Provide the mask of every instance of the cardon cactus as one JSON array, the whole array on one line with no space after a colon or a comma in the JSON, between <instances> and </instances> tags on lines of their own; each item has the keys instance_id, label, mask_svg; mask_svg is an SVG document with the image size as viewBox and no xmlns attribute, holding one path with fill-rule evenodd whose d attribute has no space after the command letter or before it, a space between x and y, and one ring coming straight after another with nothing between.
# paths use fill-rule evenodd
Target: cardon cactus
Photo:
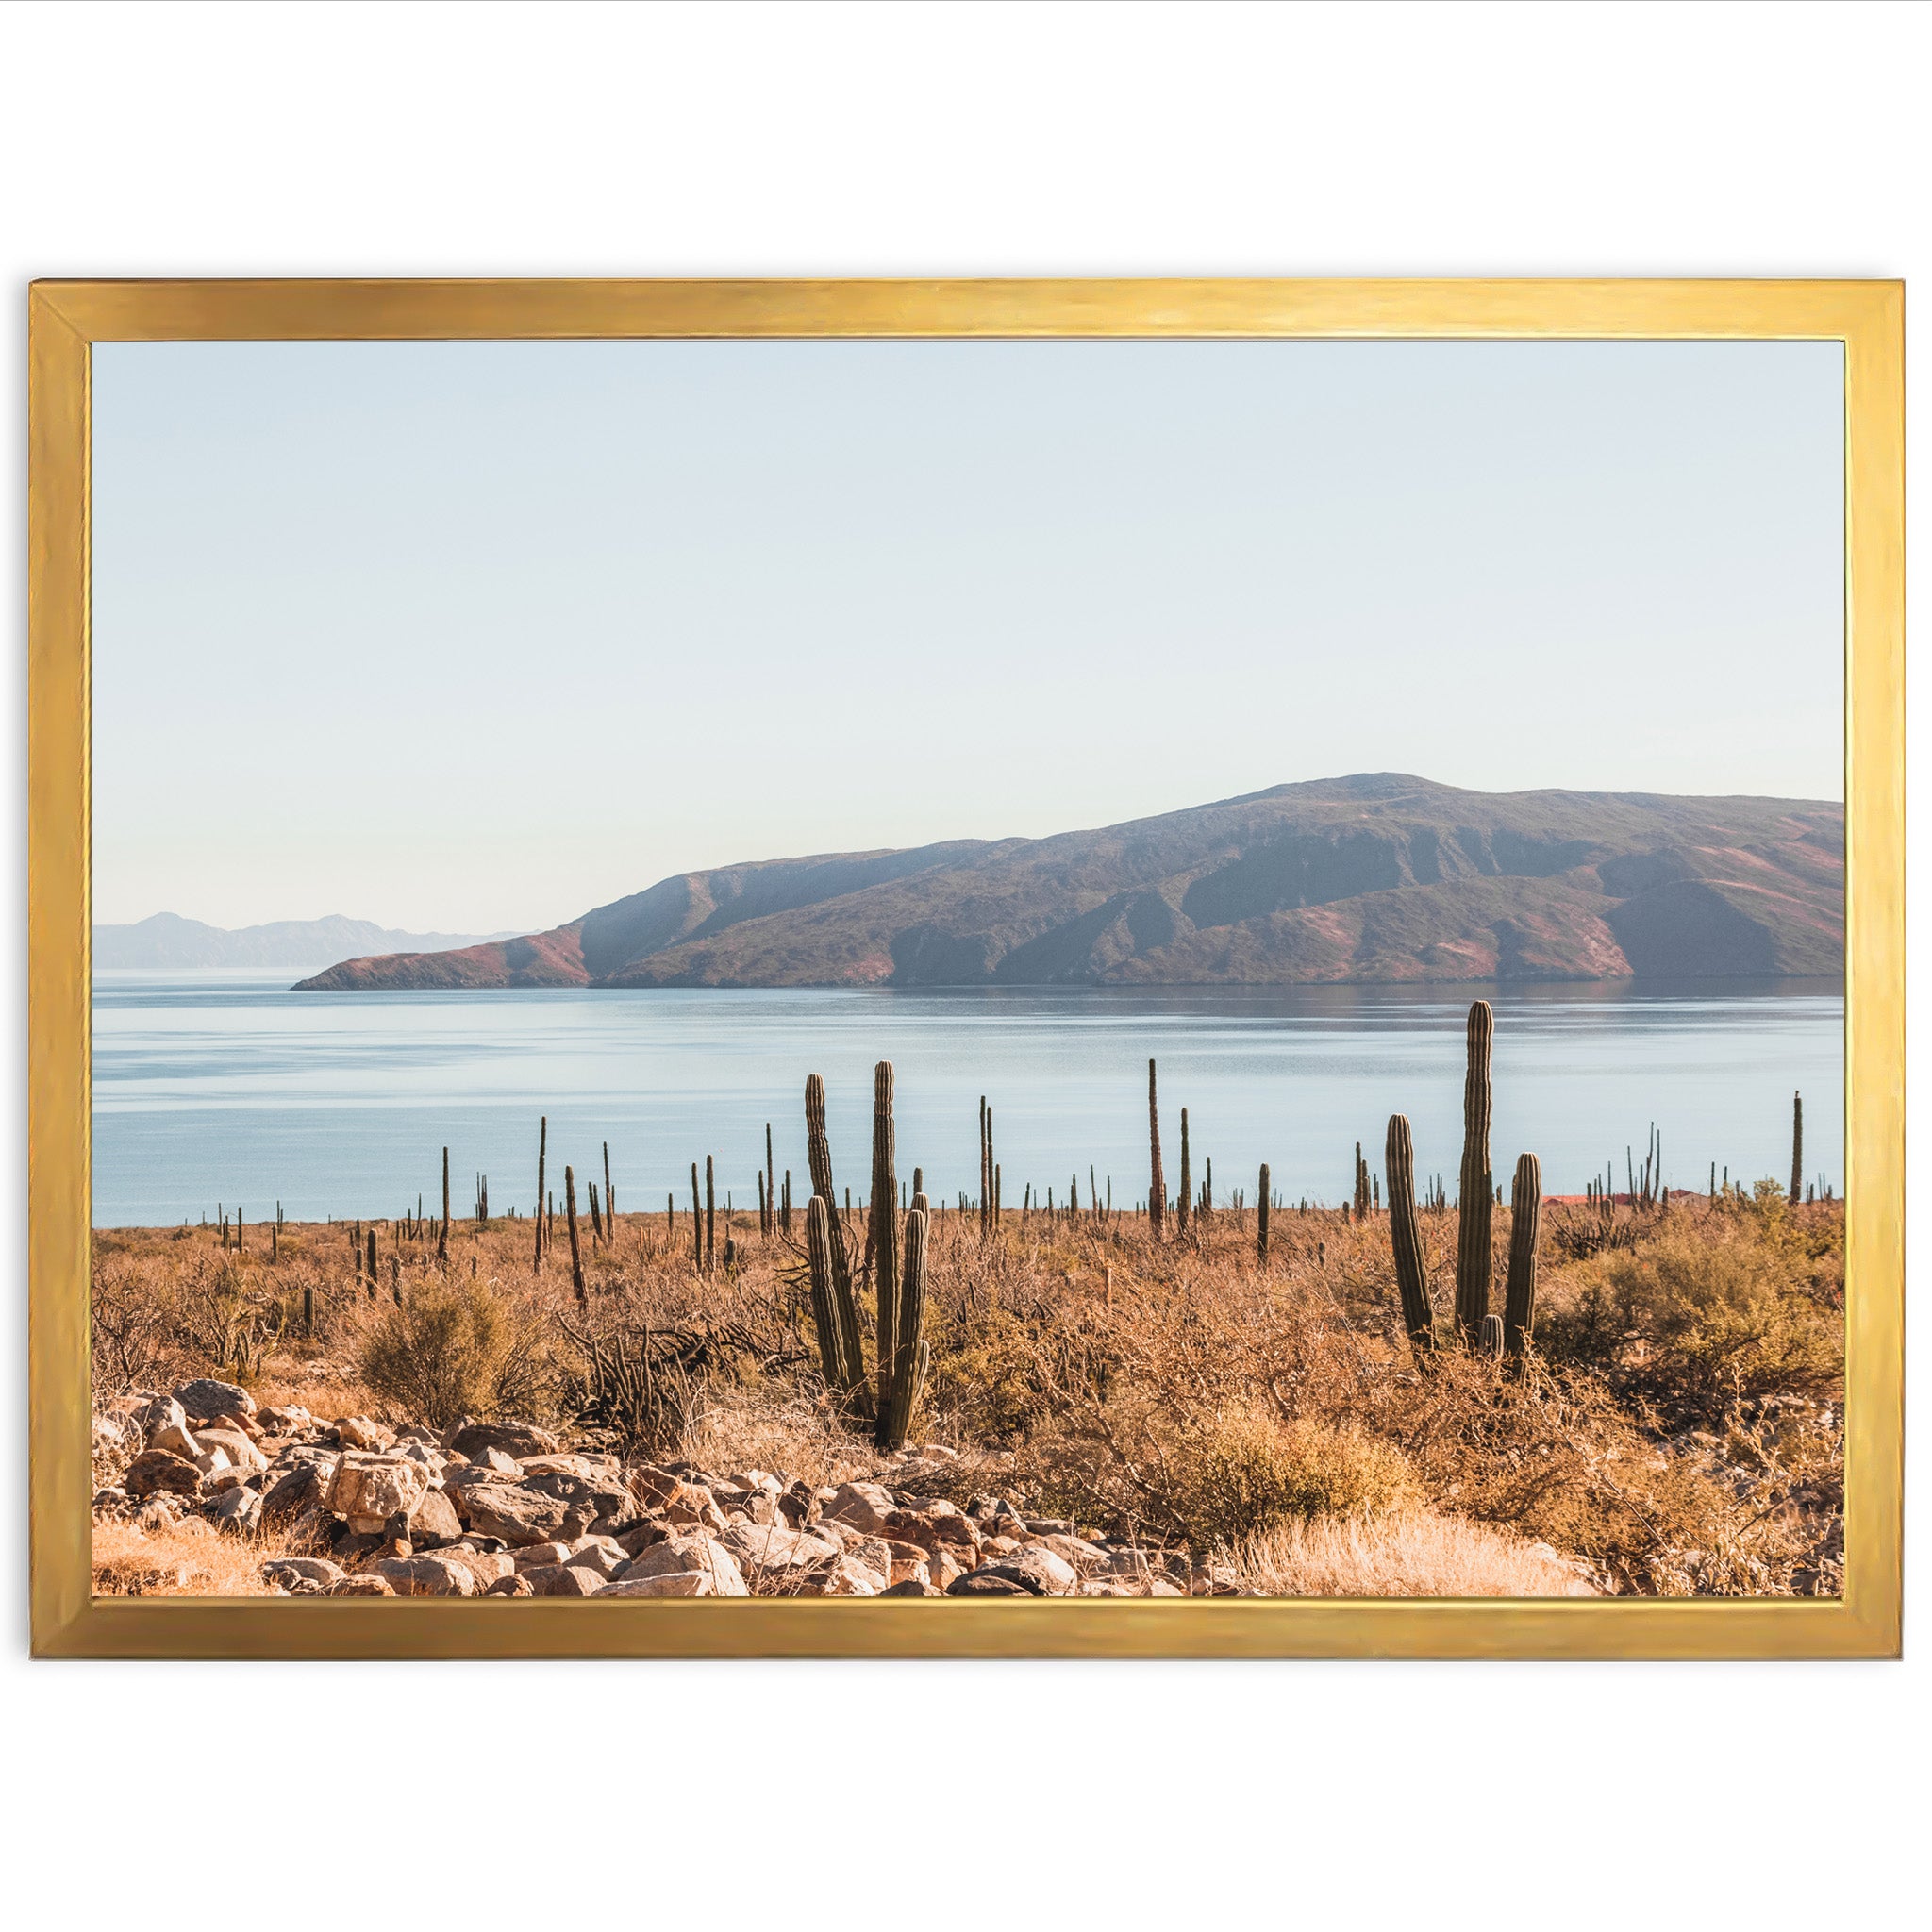
<instances>
[{"instance_id":1,"label":"cardon cactus","mask_svg":"<svg viewBox=\"0 0 1932 1932\"><path fill-rule=\"evenodd\" d=\"M889 1061L875 1065L870 1228L868 1243L874 1274L877 1313L876 1333L879 1404L882 1414L889 1398L896 1356L896 1327L900 1285L895 1137L892 1114L893 1069Z\"/></svg>"},{"instance_id":2,"label":"cardon cactus","mask_svg":"<svg viewBox=\"0 0 1932 1932\"><path fill-rule=\"evenodd\" d=\"M537 1182L533 1269L540 1270L543 1261L545 1227L543 1206L545 1199L545 1163L547 1148L547 1116L540 1119L540 1147Z\"/></svg>"},{"instance_id":3,"label":"cardon cactus","mask_svg":"<svg viewBox=\"0 0 1932 1932\"><path fill-rule=\"evenodd\" d=\"M1257 1262L1265 1267L1268 1257L1271 1201L1270 1196L1270 1168L1268 1163L1262 1163L1259 1168L1257 1244Z\"/></svg>"},{"instance_id":4,"label":"cardon cactus","mask_svg":"<svg viewBox=\"0 0 1932 1932\"><path fill-rule=\"evenodd\" d=\"M1166 1197L1158 1123L1156 1060L1149 1058L1149 1099L1151 1170L1148 1212L1151 1235L1158 1240L1163 1231Z\"/></svg>"},{"instance_id":5,"label":"cardon cactus","mask_svg":"<svg viewBox=\"0 0 1932 1932\"><path fill-rule=\"evenodd\" d=\"M1491 1246L1494 1185L1490 1161L1493 1012L1488 1002L1476 1001L1470 1008L1467 1030L1467 1061L1464 1101L1464 1139L1460 1176L1456 1305L1456 1324L1467 1342L1476 1342L1489 1309L1491 1264Z\"/></svg>"},{"instance_id":6,"label":"cardon cactus","mask_svg":"<svg viewBox=\"0 0 1932 1932\"><path fill-rule=\"evenodd\" d=\"M448 1257L448 1239L451 1215L450 1169L448 1146L442 1148L442 1214L438 1235L438 1264L446 1268Z\"/></svg>"},{"instance_id":7,"label":"cardon cactus","mask_svg":"<svg viewBox=\"0 0 1932 1932\"><path fill-rule=\"evenodd\" d=\"M1522 1356L1533 1330L1541 1196L1540 1160L1535 1154L1521 1154L1513 1175L1511 1200L1512 1221L1505 1301L1504 1345L1510 1356Z\"/></svg>"},{"instance_id":8,"label":"cardon cactus","mask_svg":"<svg viewBox=\"0 0 1932 1932\"><path fill-rule=\"evenodd\" d=\"M1492 1313L1484 1317L1479 1333L1478 1352L1493 1358L1500 1357L1504 1351L1505 1338L1503 1321Z\"/></svg>"},{"instance_id":9,"label":"cardon cactus","mask_svg":"<svg viewBox=\"0 0 1932 1932\"><path fill-rule=\"evenodd\" d=\"M861 1403L865 1393L865 1376L862 1357L858 1352L857 1320L841 1321L839 1282L842 1271L835 1266L834 1256L842 1256L842 1242L833 1224L831 1210L824 1195L814 1193L807 1207L807 1244L813 1316L822 1366L827 1387L847 1410ZM844 1290L844 1305L849 1313L851 1301L849 1283Z\"/></svg>"},{"instance_id":10,"label":"cardon cactus","mask_svg":"<svg viewBox=\"0 0 1932 1932\"><path fill-rule=\"evenodd\" d=\"M1789 1204L1795 1207L1800 1204L1802 1193L1803 1137L1802 1094L1794 1091L1792 1124L1792 1152Z\"/></svg>"},{"instance_id":11,"label":"cardon cactus","mask_svg":"<svg viewBox=\"0 0 1932 1932\"><path fill-rule=\"evenodd\" d=\"M573 1286L575 1296L580 1307L586 1304L587 1298L580 1251L574 1174L572 1167L567 1164L565 1172L565 1189L567 1225L571 1255Z\"/></svg>"},{"instance_id":12,"label":"cardon cactus","mask_svg":"<svg viewBox=\"0 0 1932 1932\"><path fill-rule=\"evenodd\" d=\"M1180 1177L1175 1205L1177 1233L1183 1237L1189 1232L1191 1188L1189 1111L1184 1106L1180 1111Z\"/></svg>"},{"instance_id":13,"label":"cardon cactus","mask_svg":"<svg viewBox=\"0 0 1932 1932\"><path fill-rule=\"evenodd\" d=\"M1433 1346L1433 1318L1428 1296L1415 1205L1413 1156L1410 1124L1407 1117L1399 1114L1390 1117L1386 1135L1385 1158L1393 1257L1405 1325L1419 1361Z\"/></svg>"},{"instance_id":14,"label":"cardon cactus","mask_svg":"<svg viewBox=\"0 0 1932 1932\"><path fill-rule=\"evenodd\" d=\"M843 1225L838 1214L826 1124L824 1087L822 1076L813 1073L806 1079L805 1099L808 1162L815 1199L824 1201L826 1215L828 1284L833 1319L839 1330L840 1360L849 1365L852 1378L845 1386L847 1406L870 1413L864 1383L863 1356Z\"/></svg>"},{"instance_id":15,"label":"cardon cactus","mask_svg":"<svg viewBox=\"0 0 1932 1932\"><path fill-rule=\"evenodd\" d=\"M891 1452L903 1448L929 1366L930 1351L923 1333L927 1276L927 1214L916 1208L906 1216L904 1230L904 1265L894 1323L894 1348L890 1385L882 1402L875 1443L880 1451Z\"/></svg>"}]
</instances>

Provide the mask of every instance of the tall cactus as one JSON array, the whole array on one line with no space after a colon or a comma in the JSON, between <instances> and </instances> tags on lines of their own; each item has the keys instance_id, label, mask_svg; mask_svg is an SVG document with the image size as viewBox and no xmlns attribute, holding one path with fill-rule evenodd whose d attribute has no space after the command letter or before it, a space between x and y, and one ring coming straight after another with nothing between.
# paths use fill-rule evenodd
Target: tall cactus
<instances>
[{"instance_id":1,"label":"tall cactus","mask_svg":"<svg viewBox=\"0 0 1932 1932\"><path fill-rule=\"evenodd\" d=\"M904 1268L895 1317L893 1354L889 1387L883 1391L875 1444L880 1451L892 1452L904 1447L911 1420L929 1365L929 1347L923 1334L927 1281L927 1213L917 1207L906 1215L904 1232Z\"/></svg>"},{"instance_id":2,"label":"tall cactus","mask_svg":"<svg viewBox=\"0 0 1932 1932\"><path fill-rule=\"evenodd\" d=\"M1521 1356L1532 1334L1537 1279L1537 1247L1541 1202L1540 1162L1538 1156L1526 1152L1519 1157L1512 1180L1511 1206L1512 1216L1504 1317L1504 1344L1509 1356Z\"/></svg>"},{"instance_id":3,"label":"tall cactus","mask_svg":"<svg viewBox=\"0 0 1932 1932\"><path fill-rule=\"evenodd\" d=\"M813 1193L807 1209L807 1245L814 1323L825 1383L840 1405L849 1411L865 1406L865 1376L856 1320L841 1320L840 1286L842 1270L835 1264L835 1256L842 1257L842 1243L835 1228L829 1205L823 1194ZM849 1282L843 1289L843 1311L851 1312Z\"/></svg>"},{"instance_id":4,"label":"tall cactus","mask_svg":"<svg viewBox=\"0 0 1932 1932\"><path fill-rule=\"evenodd\" d=\"M1489 1307L1491 1266L1491 1244L1493 1201L1490 1151L1493 1012L1488 1001L1473 1003L1467 1024L1467 1060L1464 1100L1464 1138L1460 1176L1456 1305L1457 1326L1468 1343L1477 1342Z\"/></svg>"},{"instance_id":5,"label":"tall cactus","mask_svg":"<svg viewBox=\"0 0 1932 1932\"><path fill-rule=\"evenodd\" d=\"M446 1267L448 1257L448 1239L451 1217L451 1203L449 1148L445 1145L442 1150L442 1215L438 1236L438 1258L440 1266Z\"/></svg>"},{"instance_id":6,"label":"tall cactus","mask_svg":"<svg viewBox=\"0 0 1932 1932\"><path fill-rule=\"evenodd\" d=\"M1191 1184L1189 1111L1184 1106L1180 1110L1181 1165L1175 1206L1177 1235L1186 1237L1190 1223Z\"/></svg>"},{"instance_id":7,"label":"tall cactus","mask_svg":"<svg viewBox=\"0 0 1932 1932\"><path fill-rule=\"evenodd\" d=\"M1405 1324L1412 1348L1420 1362L1433 1346L1433 1317L1427 1291L1414 1195L1414 1170L1410 1124L1406 1116L1397 1113L1389 1119L1385 1148L1385 1162L1394 1264Z\"/></svg>"},{"instance_id":8,"label":"tall cactus","mask_svg":"<svg viewBox=\"0 0 1932 1932\"><path fill-rule=\"evenodd\" d=\"M838 1213L826 1124L824 1078L815 1073L807 1077L805 1098L808 1161L814 1198L824 1202L826 1216L828 1283L833 1316L839 1330L841 1357L850 1367L852 1379L846 1386L846 1406L869 1413L859 1327L851 1281L850 1262L841 1221ZM811 1211L808 1206L808 1234Z\"/></svg>"},{"instance_id":9,"label":"tall cactus","mask_svg":"<svg viewBox=\"0 0 1932 1932\"><path fill-rule=\"evenodd\" d=\"M874 1101L873 1121L871 1212L869 1237L876 1301L876 1336L879 1406L882 1413L889 1399L896 1357L896 1328L900 1285L895 1137L892 1113L893 1072L891 1062L881 1061L874 1068Z\"/></svg>"},{"instance_id":10,"label":"tall cactus","mask_svg":"<svg viewBox=\"0 0 1932 1932\"><path fill-rule=\"evenodd\" d=\"M1257 1250L1258 1263L1265 1267L1268 1259L1271 1200L1270 1195L1270 1166L1264 1162L1259 1167Z\"/></svg>"},{"instance_id":11,"label":"tall cactus","mask_svg":"<svg viewBox=\"0 0 1932 1932\"><path fill-rule=\"evenodd\" d=\"M540 1118L540 1148L537 1179L533 1270L541 1270L543 1258L545 1228L543 1208L545 1197L545 1163L547 1148L547 1116Z\"/></svg>"},{"instance_id":12,"label":"tall cactus","mask_svg":"<svg viewBox=\"0 0 1932 1932\"><path fill-rule=\"evenodd\" d=\"M1803 1129L1802 1093L1794 1091L1792 1124L1792 1155L1789 1202L1792 1206L1798 1206L1802 1197Z\"/></svg>"},{"instance_id":13,"label":"tall cactus","mask_svg":"<svg viewBox=\"0 0 1932 1932\"><path fill-rule=\"evenodd\" d=\"M1151 1171L1148 1210L1151 1236L1158 1241L1162 1235L1165 1212L1165 1188L1158 1124L1156 1060L1149 1058L1149 1099Z\"/></svg>"},{"instance_id":14,"label":"tall cactus","mask_svg":"<svg viewBox=\"0 0 1932 1932\"><path fill-rule=\"evenodd\" d=\"M588 1303L580 1252L574 1172L567 1163L565 1173L565 1187L567 1224L571 1256L573 1287L575 1299L581 1307Z\"/></svg>"}]
</instances>

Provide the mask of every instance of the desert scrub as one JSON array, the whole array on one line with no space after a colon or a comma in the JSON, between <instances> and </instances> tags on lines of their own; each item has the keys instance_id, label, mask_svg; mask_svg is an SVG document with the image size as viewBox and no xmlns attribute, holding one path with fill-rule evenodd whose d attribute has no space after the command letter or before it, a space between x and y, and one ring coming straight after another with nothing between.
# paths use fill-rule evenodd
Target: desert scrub
<instances>
[{"instance_id":1,"label":"desert scrub","mask_svg":"<svg viewBox=\"0 0 1932 1932\"><path fill-rule=\"evenodd\" d=\"M1257 1407L1193 1418L1158 1459L1154 1498L1172 1515L1199 1551L1229 1549L1298 1519L1374 1515L1420 1500L1420 1491L1400 1452L1345 1424L1334 1426L1305 1418L1287 1423Z\"/></svg>"},{"instance_id":2,"label":"desert scrub","mask_svg":"<svg viewBox=\"0 0 1932 1932\"><path fill-rule=\"evenodd\" d=\"M1838 1389L1843 1374L1842 1250L1820 1247L1812 1229L1793 1225L1781 1199L1734 1216L1709 1215L1697 1227L1674 1226L1624 1250L1608 1252L1571 1271L1539 1334L1539 1345L1548 1357L1606 1370L1617 1386L1669 1408L1709 1415L1726 1401L1775 1394L1824 1394Z\"/></svg>"},{"instance_id":3,"label":"desert scrub","mask_svg":"<svg viewBox=\"0 0 1932 1932\"><path fill-rule=\"evenodd\" d=\"M528 1412L541 1391L537 1327L487 1281L452 1281L430 1277L408 1292L402 1303L374 1314L360 1336L355 1357L362 1383L388 1410L441 1429L465 1415L485 1417L511 1410Z\"/></svg>"}]
</instances>

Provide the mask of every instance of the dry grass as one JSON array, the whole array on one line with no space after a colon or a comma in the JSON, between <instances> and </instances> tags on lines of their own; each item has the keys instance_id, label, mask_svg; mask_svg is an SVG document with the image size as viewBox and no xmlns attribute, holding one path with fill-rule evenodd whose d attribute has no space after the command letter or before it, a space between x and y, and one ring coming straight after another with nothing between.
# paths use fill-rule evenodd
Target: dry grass
<instances>
[{"instance_id":1,"label":"dry grass","mask_svg":"<svg viewBox=\"0 0 1932 1932\"><path fill-rule=\"evenodd\" d=\"M305 1553L280 1537L267 1536L242 1538L224 1534L201 1518L188 1517L175 1525L144 1531L131 1522L97 1519L92 1525L92 1593L98 1595L264 1596L277 1593L261 1580L261 1566L275 1557Z\"/></svg>"},{"instance_id":2,"label":"dry grass","mask_svg":"<svg viewBox=\"0 0 1932 1932\"><path fill-rule=\"evenodd\" d=\"M1238 1555L1234 1572L1242 1587L1269 1595L1321 1597L1521 1597L1587 1595L1595 1593L1545 1545L1531 1544L1488 1525L1426 1511L1409 1511L1377 1519L1326 1517L1291 1523L1248 1542Z\"/></svg>"},{"instance_id":3,"label":"dry grass","mask_svg":"<svg viewBox=\"0 0 1932 1932\"><path fill-rule=\"evenodd\" d=\"M1266 1268L1256 1261L1253 1213L1222 1210L1186 1239L1155 1242L1140 1218L1008 1213L997 1236L982 1242L974 1214L936 1216L926 1319L934 1363L914 1437L959 1452L951 1491L1000 1493L1100 1531L1230 1548L1262 1536L1346 1539L1321 1524L1422 1511L1586 1559L1602 1589L1646 1593L1825 1593L1837 1587L1842 1533L1842 1204L1790 1210L1768 1190L1757 1199L1675 1199L1668 1212L1621 1218L1615 1244L1581 1254L1561 1239L1569 1209L1548 1210L1535 1357L1520 1373L1447 1346L1420 1373L1399 1321L1387 1218L1277 1212ZM361 1280L347 1226L289 1226L272 1266L259 1229L244 1256L221 1251L212 1229L122 1231L95 1242L96 1358L105 1387L160 1386L190 1373L222 1373L327 1416L362 1411L415 1420L426 1376L441 1407L507 1407L609 1445L827 1482L878 1473L880 1460L836 1415L820 1382L802 1253L745 1213L719 1217L717 1270L695 1267L690 1215L622 1216L609 1243L584 1241L585 1296L575 1295L562 1229L542 1273L533 1270L527 1220L455 1225L446 1276L429 1241L381 1224L377 1282ZM487 1309L482 1329L527 1337L515 1391L433 1359L439 1333L481 1330L428 1315L456 1304ZM1446 1344L1457 1217L1424 1215L1426 1272ZM595 1369L591 1344L650 1367L647 1402ZM1510 1215L1495 1213L1498 1296ZM864 1231L848 1230L857 1270Z\"/></svg>"}]
</instances>

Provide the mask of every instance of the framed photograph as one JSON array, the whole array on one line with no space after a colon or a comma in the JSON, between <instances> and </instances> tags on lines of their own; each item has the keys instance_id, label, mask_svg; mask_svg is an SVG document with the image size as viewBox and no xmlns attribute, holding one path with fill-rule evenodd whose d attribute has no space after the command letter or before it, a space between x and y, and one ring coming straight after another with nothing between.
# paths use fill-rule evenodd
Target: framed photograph
<instances>
[{"instance_id":1,"label":"framed photograph","mask_svg":"<svg viewBox=\"0 0 1932 1932\"><path fill-rule=\"evenodd\" d=\"M1903 289L1884 282L97 282L31 290L30 1000L33 1645L76 1656L801 1655L1817 1657L1894 1655L1900 1617L1903 1265Z\"/></svg>"}]
</instances>

